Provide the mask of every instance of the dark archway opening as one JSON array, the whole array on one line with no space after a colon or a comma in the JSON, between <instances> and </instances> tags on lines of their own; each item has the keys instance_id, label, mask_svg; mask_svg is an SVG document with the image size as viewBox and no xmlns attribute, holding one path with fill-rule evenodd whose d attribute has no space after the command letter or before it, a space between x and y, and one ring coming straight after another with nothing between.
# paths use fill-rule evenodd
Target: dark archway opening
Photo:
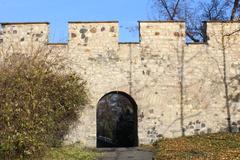
<instances>
[{"instance_id":1,"label":"dark archway opening","mask_svg":"<svg viewBox=\"0 0 240 160\"><path fill-rule=\"evenodd\" d=\"M111 92L103 96L99 101L97 107L97 148L116 147L133 147L138 146L138 128L137 119L137 105L132 97L126 93L122 92L114 91L116 92Z\"/></svg>"}]
</instances>

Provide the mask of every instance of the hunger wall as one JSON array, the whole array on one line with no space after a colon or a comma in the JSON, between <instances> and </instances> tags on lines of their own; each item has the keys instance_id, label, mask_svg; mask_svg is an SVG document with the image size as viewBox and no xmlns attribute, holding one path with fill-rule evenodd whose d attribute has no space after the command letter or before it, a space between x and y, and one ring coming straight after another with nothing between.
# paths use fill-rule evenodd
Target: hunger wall
<instances>
[{"instance_id":1,"label":"hunger wall","mask_svg":"<svg viewBox=\"0 0 240 160\"><path fill-rule=\"evenodd\" d=\"M206 32L206 42L187 44L185 41L185 23L169 21L165 22L159 22L145 21L139 22L140 43L119 43L118 40L119 33L118 22L111 21L109 22L69 22L69 39L67 44L52 44L48 43L49 23L3 23L0 35L0 40L1 50L4 52L11 50L20 50L25 52L44 47L59 51L69 59L69 66L86 80L90 101L83 113L79 114L79 119L71 128L70 132L65 138L66 144L73 143L77 141L81 141L88 146L96 146L96 107L100 98L111 91L121 91L131 95L138 105L138 135L140 144L149 144L162 137L176 137L184 135L189 135L218 132L227 130L229 122L226 105L230 104L231 126L232 130L236 132L240 131L240 104L238 95L240 91L239 85L236 76L240 74L240 22L205 22Z\"/></svg>"}]
</instances>

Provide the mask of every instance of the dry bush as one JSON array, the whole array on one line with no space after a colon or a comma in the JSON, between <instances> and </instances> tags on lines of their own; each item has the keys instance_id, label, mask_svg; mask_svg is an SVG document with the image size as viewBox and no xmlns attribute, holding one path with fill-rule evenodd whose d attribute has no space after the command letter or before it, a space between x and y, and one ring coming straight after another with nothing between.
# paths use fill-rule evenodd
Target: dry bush
<instances>
[{"instance_id":1,"label":"dry bush","mask_svg":"<svg viewBox=\"0 0 240 160\"><path fill-rule=\"evenodd\" d=\"M60 145L63 139L63 137L68 131L69 125L76 120L78 112L82 110L84 105L87 103L87 96L85 86L85 82L77 75L68 68L65 67L64 60L61 56L56 55L47 49L40 49L32 53L21 53L15 52L1 56L0 67L0 159L33 159L31 158L42 156L48 147Z\"/></svg>"}]
</instances>

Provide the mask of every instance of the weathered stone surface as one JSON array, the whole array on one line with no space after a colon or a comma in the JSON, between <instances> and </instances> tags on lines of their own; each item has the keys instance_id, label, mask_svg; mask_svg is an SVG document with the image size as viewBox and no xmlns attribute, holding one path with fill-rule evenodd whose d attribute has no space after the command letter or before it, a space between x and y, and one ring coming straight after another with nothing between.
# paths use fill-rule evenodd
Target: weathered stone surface
<instances>
[{"instance_id":1,"label":"weathered stone surface","mask_svg":"<svg viewBox=\"0 0 240 160\"><path fill-rule=\"evenodd\" d=\"M87 81L90 102L79 116L79 120L72 126L70 132L65 138L67 143L72 143L80 141L89 146L96 146L96 107L100 98L111 91L122 91L132 96L138 105L138 128L139 144L148 144L162 137L177 137L182 135L182 126L186 135L212 133L222 131L226 131L227 125L227 114L225 104L225 93L224 84L222 80L223 72L223 56L222 51L221 36L236 31L240 26L239 22L228 23L214 22L208 22L207 25L208 42L204 44L185 44L185 24L181 22L140 22L140 43L118 43L118 24L114 22L90 23L80 23L69 23L69 40L68 44L52 44L47 46L54 51L61 52L71 60L69 65ZM48 42L48 24L42 24L8 24L3 26L0 37L0 44L3 50L9 48L12 43L15 49L27 48L34 45L36 49L40 46L45 46ZM226 66L227 82L229 82L229 93L236 97L239 93L240 87L231 87L239 83L231 80L235 75L240 73L240 34L237 32L225 40ZM239 132L240 128L240 106L239 99L235 98L231 106L230 112L232 116L233 131ZM35 34L34 43L32 40Z\"/></svg>"},{"instance_id":2,"label":"weathered stone surface","mask_svg":"<svg viewBox=\"0 0 240 160\"><path fill-rule=\"evenodd\" d=\"M73 38L77 37L78 36L74 33L72 33L71 36Z\"/></svg>"},{"instance_id":3,"label":"weathered stone surface","mask_svg":"<svg viewBox=\"0 0 240 160\"><path fill-rule=\"evenodd\" d=\"M91 28L93 29L90 29L91 34L92 33L96 33L97 31L95 27Z\"/></svg>"}]
</instances>

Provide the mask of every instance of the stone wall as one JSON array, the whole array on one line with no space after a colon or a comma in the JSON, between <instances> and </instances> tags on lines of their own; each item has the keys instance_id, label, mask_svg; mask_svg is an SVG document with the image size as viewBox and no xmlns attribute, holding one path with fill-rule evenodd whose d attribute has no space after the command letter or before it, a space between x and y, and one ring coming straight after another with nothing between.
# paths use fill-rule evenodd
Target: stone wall
<instances>
[{"instance_id":1,"label":"stone wall","mask_svg":"<svg viewBox=\"0 0 240 160\"><path fill-rule=\"evenodd\" d=\"M118 43L118 22L69 22L69 40L67 44L48 44L48 23L6 23L2 24L2 29L0 33L0 43L2 50L11 50L11 48L24 50L30 46L35 49L44 46L62 52L64 56L69 57L69 65L87 81L90 102L75 124L71 126L71 130L66 137L66 143L72 143L78 141L82 142L88 146L96 146L96 107L100 98L111 91L122 91L132 96L138 105L138 128L139 144L148 144L162 137L177 137L183 134L188 135L226 131L227 127L227 118L226 97L229 98L236 96L234 100L229 99L232 128L235 132L240 130L240 104L239 99L236 99L240 91L239 82L233 78L240 73L240 30L240 22L205 22L207 36L207 41L203 43L186 44L185 39L185 22L157 22L146 21L139 22L140 36L140 43ZM228 96L226 96L226 85L228 90Z\"/></svg>"}]
</instances>

